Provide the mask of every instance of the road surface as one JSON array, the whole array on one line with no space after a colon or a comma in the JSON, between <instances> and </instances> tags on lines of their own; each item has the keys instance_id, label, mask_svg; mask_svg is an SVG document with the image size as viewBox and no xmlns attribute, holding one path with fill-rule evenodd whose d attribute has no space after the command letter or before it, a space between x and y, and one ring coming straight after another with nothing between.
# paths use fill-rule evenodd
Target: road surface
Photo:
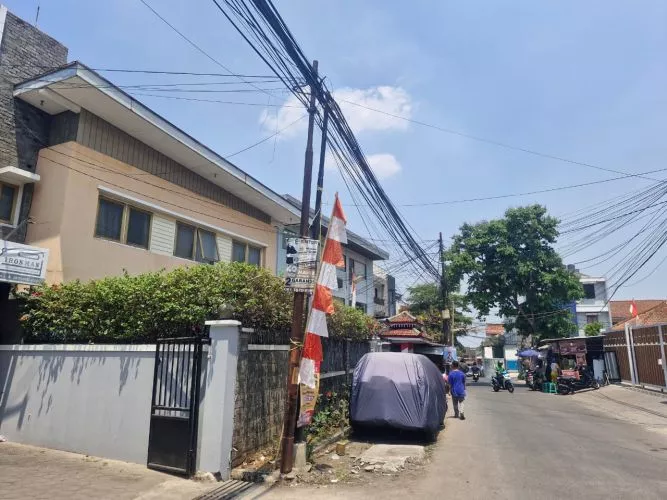
<instances>
[{"instance_id":1,"label":"road surface","mask_svg":"<svg viewBox=\"0 0 667 500\"><path fill-rule=\"evenodd\" d=\"M455 491L457 497L472 499L562 498L611 499L639 498L646 499L665 499L667 493L667 418L623 406L599 395L611 394L617 397L634 391L615 387L604 388L597 393L560 396L530 392L520 381L513 395L506 392L493 393L488 385L481 380L479 385L470 387L466 410L466 422L447 418L447 428L441 434L430 461L420 473L380 479L376 478L367 486L348 486L339 484L324 488L280 487L272 489L264 498L358 498L383 500L413 498L452 498ZM655 400L655 407L664 407L663 415L667 415L667 397L661 399L654 396L644 396Z\"/></svg>"}]
</instances>

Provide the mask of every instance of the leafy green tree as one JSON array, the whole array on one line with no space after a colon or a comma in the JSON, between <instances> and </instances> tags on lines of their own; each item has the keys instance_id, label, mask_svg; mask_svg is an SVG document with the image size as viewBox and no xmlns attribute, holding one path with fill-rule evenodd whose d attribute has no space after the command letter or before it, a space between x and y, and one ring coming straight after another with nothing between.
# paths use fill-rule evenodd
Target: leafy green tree
<instances>
[{"instance_id":1,"label":"leafy green tree","mask_svg":"<svg viewBox=\"0 0 667 500\"><path fill-rule=\"evenodd\" d=\"M589 323L584 327L584 331L586 336L595 336L599 335L602 329L602 324L599 322L592 322L594 323Z\"/></svg>"},{"instance_id":2,"label":"leafy green tree","mask_svg":"<svg viewBox=\"0 0 667 500\"><path fill-rule=\"evenodd\" d=\"M576 275L565 268L560 257L553 247L558 235L556 218L547 215L546 209L539 205L507 209L504 218L461 226L459 234L455 236L448 252L451 271L457 281L467 280L467 299L481 317L487 316L492 308L498 308L499 314L505 318L508 329L515 328L520 335L526 336L531 334L536 338L568 336L577 331L566 305L583 296L583 289Z\"/></svg>"},{"instance_id":3,"label":"leafy green tree","mask_svg":"<svg viewBox=\"0 0 667 500\"><path fill-rule=\"evenodd\" d=\"M409 288L409 297L407 301L410 313L417 317L425 326L427 332L439 339L442 332L442 302L438 285L434 283L427 283L413 286ZM469 326L472 324L472 317L468 315L470 312L463 295L452 293L449 298L453 304L453 324L456 335L466 335Z\"/></svg>"}]
</instances>

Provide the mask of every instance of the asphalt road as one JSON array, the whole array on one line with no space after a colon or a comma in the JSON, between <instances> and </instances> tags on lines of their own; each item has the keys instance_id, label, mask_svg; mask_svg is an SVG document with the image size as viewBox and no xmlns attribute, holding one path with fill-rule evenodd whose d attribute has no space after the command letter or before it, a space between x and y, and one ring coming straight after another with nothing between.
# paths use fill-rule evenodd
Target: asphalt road
<instances>
[{"instance_id":1,"label":"asphalt road","mask_svg":"<svg viewBox=\"0 0 667 500\"><path fill-rule=\"evenodd\" d=\"M366 487L338 485L324 489L276 488L266 498L380 498L384 500L412 498L448 498L454 491L457 497L472 499L560 498L613 499L639 498L646 499L667 499L667 419L653 426L641 425L626 417L616 403L600 407L600 398L595 398L596 407L587 404L587 395L563 396L533 393L520 382L513 395L503 391L494 394L486 382L480 381L479 385L470 384L466 410L466 422L447 418L447 427L441 434L429 464L419 473L371 481Z\"/></svg>"}]
</instances>

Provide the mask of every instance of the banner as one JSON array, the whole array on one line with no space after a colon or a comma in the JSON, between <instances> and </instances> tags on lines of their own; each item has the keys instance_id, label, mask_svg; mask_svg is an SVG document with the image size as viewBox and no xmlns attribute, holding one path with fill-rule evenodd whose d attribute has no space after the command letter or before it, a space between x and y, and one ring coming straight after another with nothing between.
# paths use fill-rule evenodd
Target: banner
<instances>
[{"instance_id":1,"label":"banner","mask_svg":"<svg viewBox=\"0 0 667 500\"><path fill-rule=\"evenodd\" d=\"M443 359L445 364L450 364L455 360L457 360L457 354L456 347L448 346L444 346L443 351Z\"/></svg>"},{"instance_id":2,"label":"banner","mask_svg":"<svg viewBox=\"0 0 667 500\"><path fill-rule=\"evenodd\" d=\"M288 238L286 248L286 259L285 282L287 288L296 292L312 292L317 278L317 255L319 244L318 240L303 238Z\"/></svg>"},{"instance_id":3,"label":"banner","mask_svg":"<svg viewBox=\"0 0 667 500\"><path fill-rule=\"evenodd\" d=\"M315 387L311 387L305 384L300 384L300 408L297 423L297 427L302 427L310 424L315 410L319 391L320 373L320 362L314 362Z\"/></svg>"}]
</instances>

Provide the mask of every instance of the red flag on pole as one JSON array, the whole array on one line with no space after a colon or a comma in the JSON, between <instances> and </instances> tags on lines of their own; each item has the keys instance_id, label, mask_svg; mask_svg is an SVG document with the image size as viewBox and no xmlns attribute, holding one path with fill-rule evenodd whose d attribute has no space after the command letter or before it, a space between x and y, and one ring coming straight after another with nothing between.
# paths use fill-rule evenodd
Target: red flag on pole
<instances>
[{"instance_id":1,"label":"red flag on pole","mask_svg":"<svg viewBox=\"0 0 667 500\"><path fill-rule=\"evenodd\" d=\"M334 307L332 291L338 288L337 273L337 268L344 266L342 244L347 243L346 228L346 220L337 193L332 214L329 224L316 286L307 323L306 332L299 373L299 381L301 385L301 407L297 425L301 426L308 425L312 418L319 388L319 376L320 364L323 358L321 337L328 337L326 317L334 312Z\"/></svg>"},{"instance_id":2,"label":"red flag on pole","mask_svg":"<svg viewBox=\"0 0 667 500\"><path fill-rule=\"evenodd\" d=\"M634 299L633 299L630 306L630 314L632 318L634 318L638 316L638 311L636 303Z\"/></svg>"}]
</instances>

